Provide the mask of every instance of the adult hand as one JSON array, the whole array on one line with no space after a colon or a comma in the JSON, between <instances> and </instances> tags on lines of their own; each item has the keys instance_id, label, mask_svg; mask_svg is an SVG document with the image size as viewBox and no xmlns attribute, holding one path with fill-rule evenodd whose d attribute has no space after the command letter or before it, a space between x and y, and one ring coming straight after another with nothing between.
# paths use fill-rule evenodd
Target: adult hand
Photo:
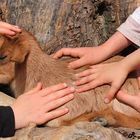
<instances>
[{"instance_id":1,"label":"adult hand","mask_svg":"<svg viewBox=\"0 0 140 140\"><path fill-rule=\"evenodd\" d=\"M111 86L111 87L105 98L105 103L109 103L113 98L124 82L128 74L127 70L121 66L121 63L117 62L113 62L115 63L101 64L90 66L90 69L84 71L78 74L76 74L76 78L78 79L74 84L78 86L77 91L77 92L81 92L92 89L98 86L105 84L110 84Z\"/></svg>"},{"instance_id":2,"label":"adult hand","mask_svg":"<svg viewBox=\"0 0 140 140\"><path fill-rule=\"evenodd\" d=\"M44 123L52 119L56 118L65 114L68 113L68 109L66 108L55 110L53 110L68 102L74 98L74 96L72 93L74 92L74 88L67 87L66 84L60 84L56 85L46 88L42 89L42 84L40 83L38 83L36 87L28 92L19 96L12 106L11 106L13 110L15 117L15 125L16 129L21 128L26 126L31 122L39 125Z\"/></svg>"},{"instance_id":3,"label":"adult hand","mask_svg":"<svg viewBox=\"0 0 140 140\"><path fill-rule=\"evenodd\" d=\"M5 35L12 35L10 36L17 34L15 33L21 32L21 30L18 26L12 25L8 23L0 21L0 34Z\"/></svg>"},{"instance_id":4,"label":"adult hand","mask_svg":"<svg viewBox=\"0 0 140 140\"><path fill-rule=\"evenodd\" d=\"M78 68L85 65L89 65L98 63L104 60L106 56L105 54L104 56L105 51L104 48L97 46L99 47L91 47L75 48L65 48L61 49L52 56L54 57L52 58L57 59L65 55L67 56L71 56L76 58L80 58L76 60L70 63L69 63L68 67L74 69Z\"/></svg>"}]
</instances>

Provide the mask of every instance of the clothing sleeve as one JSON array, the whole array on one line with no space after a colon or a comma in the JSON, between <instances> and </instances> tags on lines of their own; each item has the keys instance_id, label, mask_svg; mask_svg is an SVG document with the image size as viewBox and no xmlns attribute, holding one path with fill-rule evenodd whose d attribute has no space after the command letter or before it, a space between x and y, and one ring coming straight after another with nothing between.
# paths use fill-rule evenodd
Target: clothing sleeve
<instances>
[{"instance_id":1,"label":"clothing sleeve","mask_svg":"<svg viewBox=\"0 0 140 140\"><path fill-rule=\"evenodd\" d=\"M140 47L140 7L138 7L127 19L124 23L120 25L120 26L117 30L120 32L127 38L132 42L138 46Z\"/></svg>"},{"instance_id":2,"label":"clothing sleeve","mask_svg":"<svg viewBox=\"0 0 140 140\"><path fill-rule=\"evenodd\" d=\"M15 133L15 120L13 111L11 107L9 106L0 106L0 137L9 137L14 135Z\"/></svg>"}]
</instances>

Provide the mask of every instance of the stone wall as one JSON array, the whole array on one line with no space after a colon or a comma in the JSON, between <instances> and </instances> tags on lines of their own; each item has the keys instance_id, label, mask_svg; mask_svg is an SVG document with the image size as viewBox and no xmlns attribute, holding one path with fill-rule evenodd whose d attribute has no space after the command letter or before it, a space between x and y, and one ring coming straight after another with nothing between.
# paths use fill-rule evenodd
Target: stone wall
<instances>
[{"instance_id":1,"label":"stone wall","mask_svg":"<svg viewBox=\"0 0 140 140\"><path fill-rule=\"evenodd\" d=\"M0 0L0 13L1 19L10 23L15 24L33 33L37 37L38 41L42 44L42 48L50 54L63 47L72 47L91 46L95 46L105 41L110 35L114 33L116 29L126 18L139 4L139 0L35 0L37 1L32 0L28 1L29 0L17 0L19 1L11 0Z\"/></svg>"}]
</instances>

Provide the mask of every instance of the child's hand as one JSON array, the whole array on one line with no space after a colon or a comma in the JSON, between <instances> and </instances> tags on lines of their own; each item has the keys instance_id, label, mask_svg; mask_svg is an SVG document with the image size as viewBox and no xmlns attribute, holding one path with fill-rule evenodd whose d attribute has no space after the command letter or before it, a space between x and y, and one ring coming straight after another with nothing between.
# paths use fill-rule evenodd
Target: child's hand
<instances>
[{"instance_id":1,"label":"child's hand","mask_svg":"<svg viewBox=\"0 0 140 140\"><path fill-rule=\"evenodd\" d=\"M99 47L100 46L96 47L91 47L75 48L64 48L60 50L53 55L53 58L57 59L63 56L73 56L71 57L80 58L76 60L70 63L69 63L68 67L74 69L78 68L85 65L94 64L98 63L102 61L106 58L106 54L104 54L108 51L104 49L108 48L107 47L103 48L104 47Z\"/></svg>"},{"instance_id":2,"label":"child's hand","mask_svg":"<svg viewBox=\"0 0 140 140\"><path fill-rule=\"evenodd\" d=\"M111 87L108 93L105 98L105 103L109 103L113 98L124 82L128 74L127 70L121 66L121 63L117 62L113 63L105 64L94 65L90 67L90 69L84 71L78 74L76 74L76 78L78 79L74 84L78 86L77 92L81 92L84 91L89 90L98 86L105 84L110 84L111 86Z\"/></svg>"},{"instance_id":3,"label":"child's hand","mask_svg":"<svg viewBox=\"0 0 140 140\"><path fill-rule=\"evenodd\" d=\"M61 116L67 113L68 113L68 109L66 108L55 110L53 110L57 108L68 102L74 98L74 96L72 93L74 92L74 88L67 87L65 84L60 84L46 88L42 89L42 84L39 83L35 88L24 94L23 94L17 98L17 99L11 107L12 107L15 117L15 125L16 129L21 128L26 126L31 122L39 125L44 123L50 120Z\"/></svg>"},{"instance_id":4,"label":"child's hand","mask_svg":"<svg viewBox=\"0 0 140 140\"><path fill-rule=\"evenodd\" d=\"M118 100L123 103L130 106L139 112L140 112L140 93L136 95L130 95L128 94L124 91L119 91L116 96L117 100Z\"/></svg>"},{"instance_id":5,"label":"child's hand","mask_svg":"<svg viewBox=\"0 0 140 140\"><path fill-rule=\"evenodd\" d=\"M0 34L5 35L11 35L11 36L16 34L17 32L21 32L21 30L18 26L12 25L8 23L0 21Z\"/></svg>"}]
</instances>

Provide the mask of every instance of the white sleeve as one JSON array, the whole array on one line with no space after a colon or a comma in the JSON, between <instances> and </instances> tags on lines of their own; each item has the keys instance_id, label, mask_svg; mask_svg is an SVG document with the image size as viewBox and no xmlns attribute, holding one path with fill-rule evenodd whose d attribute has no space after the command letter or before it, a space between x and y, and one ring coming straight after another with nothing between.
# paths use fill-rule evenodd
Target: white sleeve
<instances>
[{"instance_id":1,"label":"white sleeve","mask_svg":"<svg viewBox=\"0 0 140 140\"><path fill-rule=\"evenodd\" d=\"M139 25L140 23L140 7L139 7L130 15Z\"/></svg>"},{"instance_id":2,"label":"white sleeve","mask_svg":"<svg viewBox=\"0 0 140 140\"><path fill-rule=\"evenodd\" d=\"M132 42L138 46L140 47L140 7L138 7L127 19L124 23L120 25L120 26L117 30L120 32L127 38Z\"/></svg>"}]
</instances>

